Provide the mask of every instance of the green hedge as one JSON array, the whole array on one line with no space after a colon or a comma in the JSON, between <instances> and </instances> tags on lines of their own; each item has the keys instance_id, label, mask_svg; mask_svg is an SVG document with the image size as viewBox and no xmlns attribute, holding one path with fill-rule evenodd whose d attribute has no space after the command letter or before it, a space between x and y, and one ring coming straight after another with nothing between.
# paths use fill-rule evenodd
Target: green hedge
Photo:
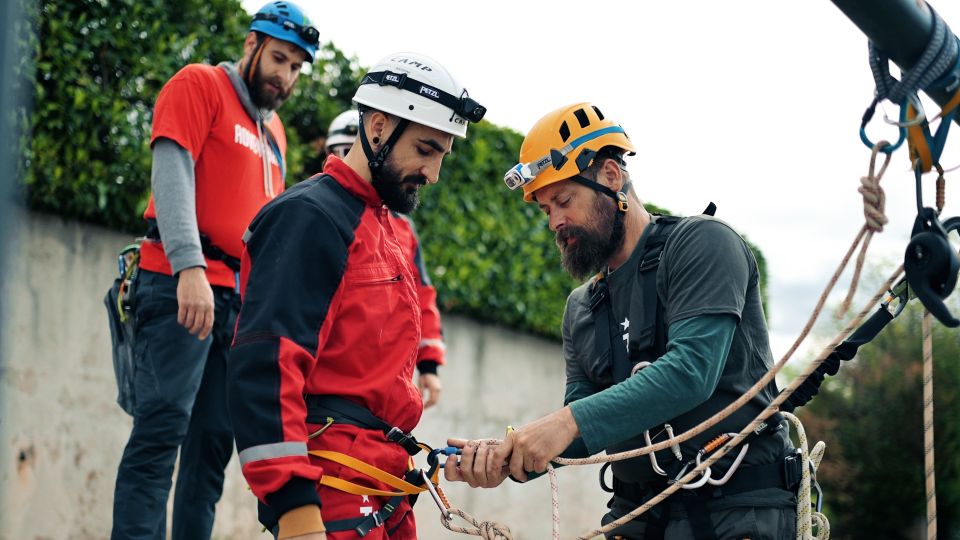
<instances>
[{"instance_id":1,"label":"green hedge","mask_svg":"<svg viewBox=\"0 0 960 540\"><path fill-rule=\"evenodd\" d=\"M31 208L138 233L144 227L140 216L148 199L151 157L149 147L153 103L162 85L185 64L195 62L214 64L224 60L238 61L250 19L237 0L64 0L40 2L36 19L34 106L31 124L32 140L23 157L25 191ZM349 105L350 96L346 89L355 83L359 67L330 45L323 48L310 73L301 77L291 102L280 111L288 126L290 142L288 171L300 171L308 150L302 139L318 133L316 125L326 126L336 113Z\"/></svg>"},{"instance_id":2,"label":"green hedge","mask_svg":"<svg viewBox=\"0 0 960 540\"><path fill-rule=\"evenodd\" d=\"M186 63L239 60L249 18L237 0L44 0L34 7L34 109L28 122L33 136L22 155L23 185L30 208L136 233L143 232L142 212L148 197L151 158L149 144L153 104L162 85ZM469 140L456 142L453 154L445 161L440 188L425 189L423 205L415 216L443 309L542 335L557 337L565 298L576 284L561 270L553 236L536 206L523 203L519 194L509 192L501 181L504 170L516 161L522 136L511 130L483 123L471 127ZM308 143L322 133L336 114L347 108L362 70L356 61L327 43L312 66L302 74L289 101L279 110L288 133L288 184L317 172Z\"/></svg>"}]
</instances>

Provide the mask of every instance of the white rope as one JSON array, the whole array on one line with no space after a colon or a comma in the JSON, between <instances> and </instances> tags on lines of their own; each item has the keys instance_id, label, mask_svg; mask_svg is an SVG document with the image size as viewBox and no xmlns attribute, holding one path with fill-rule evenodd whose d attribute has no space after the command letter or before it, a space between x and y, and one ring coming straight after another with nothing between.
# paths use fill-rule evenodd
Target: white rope
<instances>
[{"instance_id":1,"label":"white rope","mask_svg":"<svg viewBox=\"0 0 960 540\"><path fill-rule=\"evenodd\" d=\"M814 511L811 502L811 472L815 475L823 456L826 444L822 441L816 443L812 452L808 452L808 442L805 431L801 422L794 414L787 412L782 412L783 416L792 424L797 435L801 455L802 471L801 482L798 495L797 512L797 533L796 540L828 540L830 531L827 517L819 512ZM812 533L814 528L818 530L816 534Z\"/></svg>"},{"instance_id":2,"label":"white rope","mask_svg":"<svg viewBox=\"0 0 960 540\"><path fill-rule=\"evenodd\" d=\"M923 415L925 477L927 519L926 536L927 540L937 540L937 517L935 479L934 441L933 364L931 313L925 310L922 321L923 349L923 398L924 406Z\"/></svg>"}]
</instances>

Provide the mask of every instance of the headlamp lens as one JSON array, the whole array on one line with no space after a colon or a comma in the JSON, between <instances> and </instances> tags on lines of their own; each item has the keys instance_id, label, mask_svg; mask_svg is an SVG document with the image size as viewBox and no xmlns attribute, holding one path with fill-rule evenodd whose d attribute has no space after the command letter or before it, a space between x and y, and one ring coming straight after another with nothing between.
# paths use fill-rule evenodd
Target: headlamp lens
<instances>
[{"instance_id":1,"label":"headlamp lens","mask_svg":"<svg viewBox=\"0 0 960 540\"><path fill-rule=\"evenodd\" d=\"M506 172L504 178L504 182L510 190L514 190L528 183L533 180L528 165L524 164L518 164Z\"/></svg>"}]
</instances>

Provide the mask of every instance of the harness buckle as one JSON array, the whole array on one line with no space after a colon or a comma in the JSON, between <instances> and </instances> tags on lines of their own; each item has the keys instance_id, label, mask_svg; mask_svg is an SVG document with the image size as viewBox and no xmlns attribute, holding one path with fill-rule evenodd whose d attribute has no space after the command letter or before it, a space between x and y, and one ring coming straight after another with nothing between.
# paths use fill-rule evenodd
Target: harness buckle
<instances>
[{"instance_id":1,"label":"harness buckle","mask_svg":"<svg viewBox=\"0 0 960 540\"><path fill-rule=\"evenodd\" d=\"M392 427L386 435L387 440L398 444L404 448L410 456L415 455L421 450L418 441L411 435L406 433L398 427Z\"/></svg>"},{"instance_id":2,"label":"harness buckle","mask_svg":"<svg viewBox=\"0 0 960 540\"><path fill-rule=\"evenodd\" d=\"M802 475L802 455L801 450L797 449L794 454L787 456L784 460L783 470L785 483L788 490L795 492L801 483Z\"/></svg>"}]
</instances>

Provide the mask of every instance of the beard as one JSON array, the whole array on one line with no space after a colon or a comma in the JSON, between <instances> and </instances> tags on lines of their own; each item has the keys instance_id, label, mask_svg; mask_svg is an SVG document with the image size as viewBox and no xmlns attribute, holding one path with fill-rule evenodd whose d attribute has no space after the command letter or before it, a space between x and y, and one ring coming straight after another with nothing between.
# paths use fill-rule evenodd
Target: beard
<instances>
[{"instance_id":1,"label":"beard","mask_svg":"<svg viewBox=\"0 0 960 540\"><path fill-rule=\"evenodd\" d=\"M285 89L280 79L275 77L271 79L266 78L261 71L261 67L259 61L254 71L252 83L248 83L248 87L252 101L256 107L262 109L275 110L279 108L281 104L289 98L292 88ZM276 85L275 89L272 85Z\"/></svg>"},{"instance_id":2,"label":"beard","mask_svg":"<svg viewBox=\"0 0 960 540\"><path fill-rule=\"evenodd\" d=\"M563 267L571 276L580 281L602 270L611 256L622 246L625 234L624 220L621 214L614 206L609 204L599 195L595 195L593 218L594 227L566 226L556 233L556 242L561 252L561 262ZM571 237L577 240L571 244L566 243Z\"/></svg>"},{"instance_id":3,"label":"beard","mask_svg":"<svg viewBox=\"0 0 960 540\"><path fill-rule=\"evenodd\" d=\"M397 166L393 162L389 156L380 171L372 180L372 184L385 205L391 210L405 214L412 212L419 205L419 198L418 194L420 186L425 185L427 180L423 175L416 174L404 176Z\"/></svg>"}]
</instances>

